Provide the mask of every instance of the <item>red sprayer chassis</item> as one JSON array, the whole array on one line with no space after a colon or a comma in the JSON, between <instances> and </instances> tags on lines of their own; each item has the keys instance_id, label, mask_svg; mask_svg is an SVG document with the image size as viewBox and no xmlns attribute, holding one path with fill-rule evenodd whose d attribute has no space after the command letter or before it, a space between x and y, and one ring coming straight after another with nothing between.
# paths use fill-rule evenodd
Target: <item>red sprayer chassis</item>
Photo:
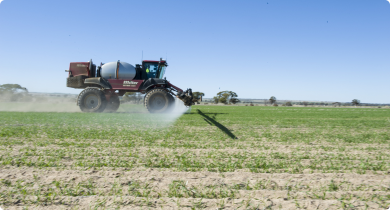
<instances>
[{"instance_id":1,"label":"red sprayer chassis","mask_svg":"<svg viewBox=\"0 0 390 210\"><path fill-rule=\"evenodd\" d=\"M67 80L67 87L79 89L85 89L78 95L77 104L83 112L114 112L119 108L120 104L119 96L123 96L127 92L139 92L145 95L144 104L150 113L160 113L172 111L174 104L174 96L183 101L185 106L192 106L194 102L191 89L183 90L173 85L163 77L168 63L164 60L160 59L160 61L144 60L141 65L137 64L135 67L130 64L120 61L101 64L97 67L90 59L90 62L74 62L70 63L69 70L65 70L69 73Z\"/></svg>"}]
</instances>

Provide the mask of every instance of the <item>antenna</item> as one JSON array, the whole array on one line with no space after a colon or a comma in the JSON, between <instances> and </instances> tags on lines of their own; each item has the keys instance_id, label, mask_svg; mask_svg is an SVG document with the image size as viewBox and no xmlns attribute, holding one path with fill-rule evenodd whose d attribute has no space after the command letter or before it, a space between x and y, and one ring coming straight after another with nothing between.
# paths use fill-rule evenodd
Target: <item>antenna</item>
<instances>
[{"instance_id":1,"label":"antenna","mask_svg":"<svg viewBox=\"0 0 390 210\"><path fill-rule=\"evenodd\" d=\"M142 53L141 64L143 60L143 51L142 49Z\"/></svg>"}]
</instances>

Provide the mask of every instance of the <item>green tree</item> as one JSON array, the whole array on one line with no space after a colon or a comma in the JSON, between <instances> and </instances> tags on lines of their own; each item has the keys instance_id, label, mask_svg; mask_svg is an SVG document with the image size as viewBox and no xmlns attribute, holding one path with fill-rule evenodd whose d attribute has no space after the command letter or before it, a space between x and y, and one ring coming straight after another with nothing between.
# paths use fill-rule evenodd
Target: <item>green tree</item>
<instances>
[{"instance_id":1,"label":"green tree","mask_svg":"<svg viewBox=\"0 0 390 210\"><path fill-rule=\"evenodd\" d=\"M234 101L236 104L239 100L235 97L239 97L238 96L235 92L231 91L220 91L222 92L218 92L216 97L218 98L220 103L225 103L223 104L232 103Z\"/></svg>"},{"instance_id":2,"label":"green tree","mask_svg":"<svg viewBox=\"0 0 390 210\"><path fill-rule=\"evenodd\" d=\"M227 99L225 97L221 97L219 100L220 103L227 104Z\"/></svg>"},{"instance_id":3,"label":"green tree","mask_svg":"<svg viewBox=\"0 0 390 210\"><path fill-rule=\"evenodd\" d=\"M15 93L20 91L24 92L28 92L28 90L27 89L23 87L18 84L2 84L4 85L0 85L0 92L3 93Z\"/></svg>"},{"instance_id":4,"label":"green tree","mask_svg":"<svg viewBox=\"0 0 390 210\"><path fill-rule=\"evenodd\" d=\"M231 98L229 101L229 103L235 104L239 102L240 102L240 100L236 98Z\"/></svg>"},{"instance_id":5,"label":"green tree","mask_svg":"<svg viewBox=\"0 0 390 210\"><path fill-rule=\"evenodd\" d=\"M275 96L271 96L269 100L271 104L277 103L275 102L277 101Z\"/></svg>"},{"instance_id":6,"label":"green tree","mask_svg":"<svg viewBox=\"0 0 390 210\"><path fill-rule=\"evenodd\" d=\"M196 99L200 99L201 96L202 98L205 94L201 92L193 92L192 95L193 93L193 98Z\"/></svg>"},{"instance_id":7,"label":"green tree","mask_svg":"<svg viewBox=\"0 0 390 210\"><path fill-rule=\"evenodd\" d=\"M352 101L352 105L356 106L359 105L360 105L360 100L357 99L353 99Z\"/></svg>"},{"instance_id":8,"label":"green tree","mask_svg":"<svg viewBox=\"0 0 390 210\"><path fill-rule=\"evenodd\" d=\"M32 99L30 98L32 97L28 95L28 90L18 84L2 84L4 85L0 85L0 93L2 100L8 101L6 100L15 101L21 100L24 101Z\"/></svg>"},{"instance_id":9,"label":"green tree","mask_svg":"<svg viewBox=\"0 0 390 210\"><path fill-rule=\"evenodd\" d=\"M219 103L219 98L220 97L216 96L214 98L213 96L214 103L217 104Z\"/></svg>"}]
</instances>

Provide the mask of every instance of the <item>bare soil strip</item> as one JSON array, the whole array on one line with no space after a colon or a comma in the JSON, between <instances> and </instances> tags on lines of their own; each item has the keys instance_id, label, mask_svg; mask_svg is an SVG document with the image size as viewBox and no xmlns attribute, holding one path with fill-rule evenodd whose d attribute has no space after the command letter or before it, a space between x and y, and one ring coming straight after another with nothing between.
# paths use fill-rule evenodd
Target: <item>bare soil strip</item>
<instances>
[{"instance_id":1,"label":"bare soil strip","mask_svg":"<svg viewBox=\"0 0 390 210\"><path fill-rule=\"evenodd\" d=\"M169 209L189 209L195 205L200 205L208 209L221 207L230 208L252 209L266 207L287 209L302 208L337 209L345 205L352 205L359 208L377 209L390 204L389 200L384 200L390 197L390 175L371 175L336 173L290 174L285 173L273 174L238 172L215 173L211 172L175 172L146 169L142 171L121 169L111 170L104 169L83 171L79 170L35 169L27 167L3 167L0 171L0 177L2 181L1 194L11 196L6 200L8 209L18 209L18 205L35 205L44 201L55 207L68 209L72 207L91 208L101 205L114 207L119 206L126 209L139 209L147 207ZM23 196L23 190L27 192L36 192L35 196ZM45 209L44 205L36 209ZM349 198L347 204L344 198ZM80 192L75 192L76 188Z\"/></svg>"}]
</instances>

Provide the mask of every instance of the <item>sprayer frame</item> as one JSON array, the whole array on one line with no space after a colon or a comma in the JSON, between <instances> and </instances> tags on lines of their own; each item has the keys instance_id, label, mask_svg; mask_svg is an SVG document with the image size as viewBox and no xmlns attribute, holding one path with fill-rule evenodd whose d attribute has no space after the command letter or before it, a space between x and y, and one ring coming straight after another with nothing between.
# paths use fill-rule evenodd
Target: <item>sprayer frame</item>
<instances>
[{"instance_id":1,"label":"sprayer frame","mask_svg":"<svg viewBox=\"0 0 390 210\"><path fill-rule=\"evenodd\" d=\"M100 71L103 64L101 64L96 71L96 67L93 63L91 58L90 62L74 62L70 63L70 69L66 70L69 74L67 80L67 87L79 89L92 88L97 88L104 92L107 101L110 101L111 95L123 96L127 92L139 92L144 94L156 88L165 89L170 94L183 101L185 106L192 106L194 103L191 88L185 91L170 83L166 78L162 79L156 78L147 78L145 70L140 65L136 64L136 74L135 78L131 80L127 79L106 79L100 76ZM165 60L160 59L160 61L143 60L142 65L146 62L151 63L158 63L159 66L163 65L168 66ZM78 100L77 101L78 106Z\"/></svg>"}]
</instances>

